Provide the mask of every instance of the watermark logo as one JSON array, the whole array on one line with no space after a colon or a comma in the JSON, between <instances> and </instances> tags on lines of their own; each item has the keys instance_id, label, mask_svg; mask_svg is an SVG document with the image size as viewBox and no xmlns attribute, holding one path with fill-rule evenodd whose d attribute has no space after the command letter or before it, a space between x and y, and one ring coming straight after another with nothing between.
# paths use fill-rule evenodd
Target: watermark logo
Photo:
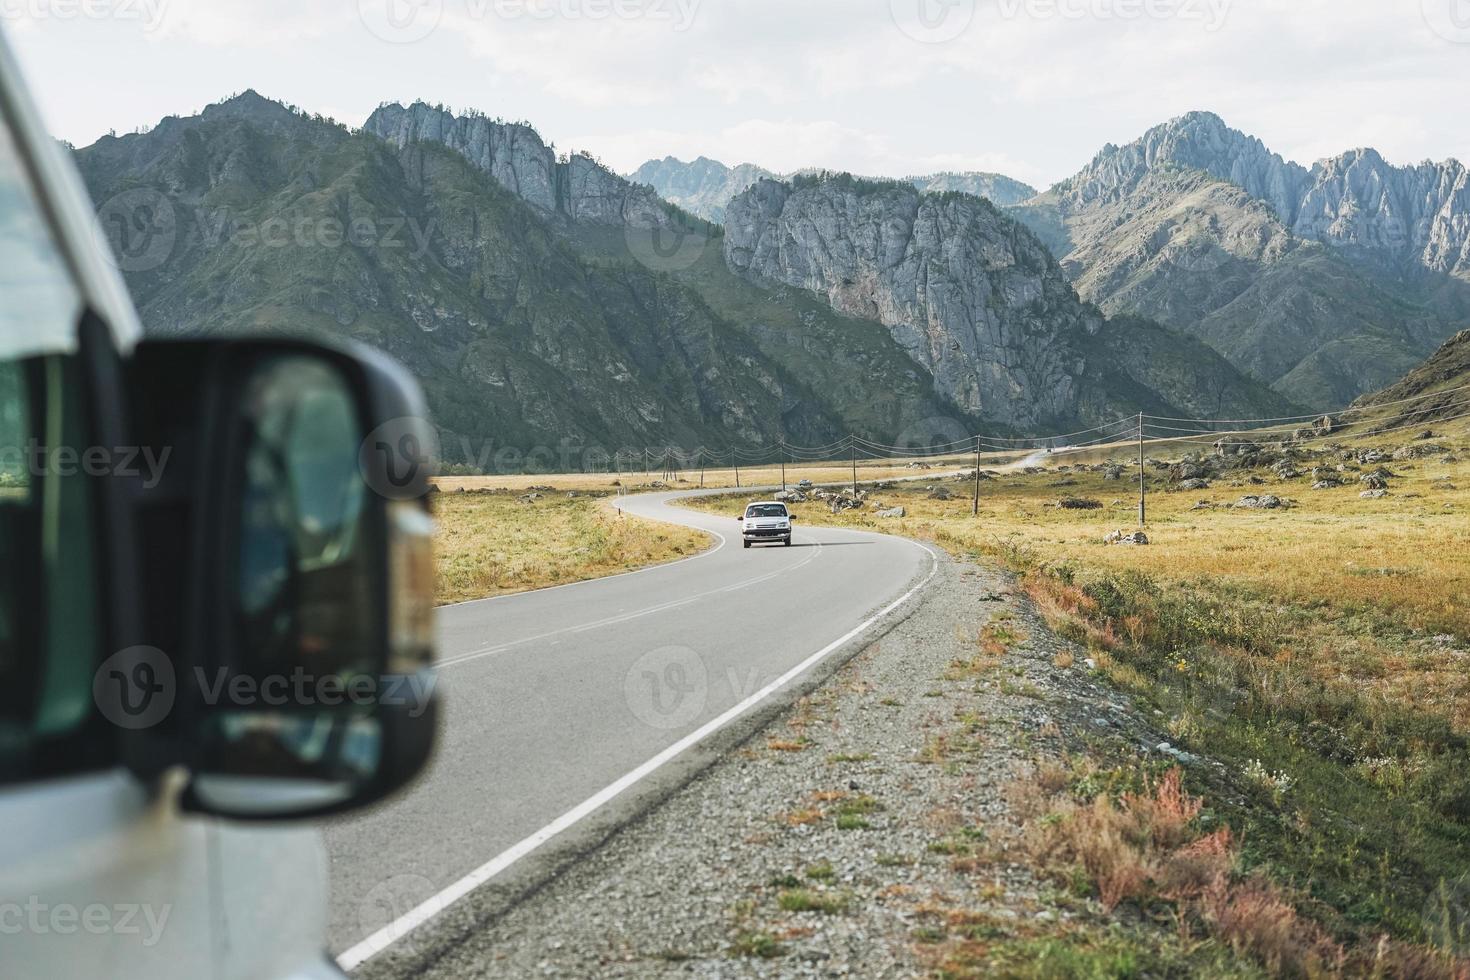
<instances>
[{"instance_id":1,"label":"watermark logo","mask_svg":"<svg viewBox=\"0 0 1470 980\"><path fill-rule=\"evenodd\" d=\"M372 490L385 498L395 500L414 499L422 493L428 480L437 470L441 447L436 429L424 419L416 417L403 417L387 422L370 432L360 445L359 468L363 479Z\"/></svg>"},{"instance_id":2,"label":"watermark logo","mask_svg":"<svg viewBox=\"0 0 1470 980\"><path fill-rule=\"evenodd\" d=\"M390 929L390 942L397 942L410 930L400 922L406 915L428 902L438 902L438 907L433 907L433 915L442 910L442 900L438 899L440 889L429 879L417 874L400 874L378 883L358 903L358 923L363 935L374 935L385 929Z\"/></svg>"},{"instance_id":3,"label":"watermark logo","mask_svg":"<svg viewBox=\"0 0 1470 980\"><path fill-rule=\"evenodd\" d=\"M996 0L1001 19L1011 21L1019 19L1081 21L1085 20L1134 22L1142 20L1169 20L1201 24L1207 32L1217 32L1226 25L1232 0Z\"/></svg>"},{"instance_id":4,"label":"watermark logo","mask_svg":"<svg viewBox=\"0 0 1470 980\"><path fill-rule=\"evenodd\" d=\"M239 248L314 248L337 249L350 246L363 249L412 250L407 254L415 261L428 253L435 230L434 219L424 223L411 215L361 216L344 221L334 216L276 215L259 222L236 216L227 209L215 209L198 215L199 242L206 247L216 247L224 243Z\"/></svg>"},{"instance_id":5,"label":"watermark logo","mask_svg":"<svg viewBox=\"0 0 1470 980\"><path fill-rule=\"evenodd\" d=\"M74 935L80 932L97 935L139 936L142 947L151 948L160 941L172 910L172 904L124 903L109 904L97 903L80 906L69 903L45 903L37 896L29 896L25 902L0 902L0 936L14 936L28 933L38 935Z\"/></svg>"},{"instance_id":6,"label":"watermark logo","mask_svg":"<svg viewBox=\"0 0 1470 980\"><path fill-rule=\"evenodd\" d=\"M905 35L918 42L929 44L945 43L960 37L970 26L976 15L976 0L890 0L890 10L894 23Z\"/></svg>"},{"instance_id":7,"label":"watermark logo","mask_svg":"<svg viewBox=\"0 0 1470 980\"><path fill-rule=\"evenodd\" d=\"M669 645L646 653L635 662L624 677L624 696L629 709L637 719L652 728L666 730L682 728L692 723L703 712L708 696L708 672L703 659L690 648Z\"/></svg>"},{"instance_id":8,"label":"watermark logo","mask_svg":"<svg viewBox=\"0 0 1470 980\"><path fill-rule=\"evenodd\" d=\"M408 44L423 40L435 31L441 22L444 10L443 0L357 0L358 12L363 25L374 35L385 42L396 44Z\"/></svg>"},{"instance_id":9,"label":"watermark logo","mask_svg":"<svg viewBox=\"0 0 1470 980\"><path fill-rule=\"evenodd\" d=\"M1458 44L1470 44L1470 0L1421 0L1422 14L1425 22L1434 33L1445 40Z\"/></svg>"},{"instance_id":10,"label":"watermark logo","mask_svg":"<svg viewBox=\"0 0 1470 980\"><path fill-rule=\"evenodd\" d=\"M103 717L115 726L127 730L142 730L158 724L168 716L174 706L177 690L174 667L171 660L159 649L147 646L135 646L120 651L109 658L99 667L94 676L93 691L94 700Z\"/></svg>"},{"instance_id":11,"label":"watermark logo","mask_svg":"<svg viewBox=\"0 0 1470 980\"><path fill-rule=\"evenodd\" d=\"M192 692L204 706L251 710L279 708L335 708L348 705L406 707L408 716L417 718L429 709L438 677L435 673L372 675L313 674L299 666L288 672L261 676L233 673L227 668L216 668L212 673L196 665L188 675ZM164 652L154 647L136 646L118 652L103 663L94 674L93 699L102 715L111 723L126 730L143 730L162 723L173 711L180 686L173 663Z\"/></svg>"},{"instance_id":12,"label":"watermark logo","mask_svg":"<svg viewBox=\"0 0 1470 980\"><path fill-rule=\"evenodd\" d=\"M709 237L703 230L678 226L669 222L662 222L650 215L638 215L625 220L625 241L629 254L640 264L652 271L660 273L672 273L687 270L699 261L709 242Z\"/></svg>"},{"instance_id":13,"label":"watermark logo","mask_svg":"<svg viewBox=\"0 0 1470 980\"><path fill-rule=\"evenodd\" d=\"M99 252L121 271L129 273L147 272L162 266L172 254L178 232L178 222L174 207L165 195L153 189L136 188L113 196L98 208Z\"/></svg>"},{"instance_id":14,"label":"watermark logo","mask_svg":"<svg viewBox=\"0 0 1470 980\"><path fill-rule=\"evenodd\" d=\"M167 0L0 0L0 20L17 21L35 21L114 20L140 23L145 33L159 29L166 14Z\"/></svg>"},{"instance_id":15,"label":"watermark logo","mask_svg":"<svg viewBox=\"0 0 1470 980\"><path fill-rule=\"evenodd\" d=\"M140 478L145 489L152 489L160 483L171 452L171 446L162 448L129 446L110 447L100 446L48 446L38 440L30 439L23 445L0 445L0 478L9 475L12 481L22 473L34 478L85 476L97 478L107 477Z\"/></svg>"}]
</instances>

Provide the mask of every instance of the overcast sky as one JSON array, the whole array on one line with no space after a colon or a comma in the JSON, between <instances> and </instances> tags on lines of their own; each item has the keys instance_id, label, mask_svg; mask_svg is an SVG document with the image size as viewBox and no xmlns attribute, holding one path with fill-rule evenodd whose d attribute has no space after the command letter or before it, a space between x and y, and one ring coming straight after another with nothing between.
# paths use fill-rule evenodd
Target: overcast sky
<instances>
[{"instance_id":1,"label":"overcast sky","mask_svg":"<svg viewBox=\"0 0 1470 980\"><path fill-rule=\"evenodd\" d=\"M622 172L651 157L703 155L785 171L811 165L886 176L955 169L996 170L1043 187L1080 169L1105 142L1129 142L1150 126L1191 109L1211 109L1284 155L1305 163L1354 146L1375 146L1395 163L1470 156L1470 0L320 0L0 0L0 18L56 135L83 146L110 129L124 132L171 114L188 114L246 87L358 126L379 102L420 99L531 122L561 149L587 150Z\"/></svg>"}]
</instances>

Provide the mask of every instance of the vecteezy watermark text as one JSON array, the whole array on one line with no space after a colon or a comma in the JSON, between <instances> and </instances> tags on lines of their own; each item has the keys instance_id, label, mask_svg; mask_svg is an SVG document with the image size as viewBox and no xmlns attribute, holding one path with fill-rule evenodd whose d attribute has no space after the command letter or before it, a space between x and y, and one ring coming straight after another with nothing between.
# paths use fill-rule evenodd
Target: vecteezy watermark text
<instances>
[{"instance_id":1,"label":"vecteezy watermark text","mask_svg":"<svg viewBox=\"0 0 1470 980\"><path fill-rule=\"evenodd\" d=\"M1013 20L1024 17L1032 19L1097 20L1135 21L1140 20L1171 20L1202 23L1207 31L1214 32L1223 27L1228 16L1232 0L995 0L1002 19Z\"/></svg>"},{"instance_id":2,"label":"vecteezy watermark text","mask_svg":"<svg viewBox=\"0 0 1470 980\"><path fill-rule=\"evenodd\" d=\"M693 25L703 0L463 0L455 5L454 14L458 22L480 24L493 19L503 23L518 21L577 21L640 20L668 23L676 33L689 30ZM423 40L433 34L443 20L447 5L446 0L357 0L360 20L372 34L389 43L406 44Z\"/></svg>"},{"instance_id":3,"label":"vecteezy watermark text","mask_svg":"<svg viewBox=\"0 0 1470 980\"><path fill-rule=\"evenodd\" d=\"M161 24L166 13L167 0L0 0L0 20L21 21L54 20L58 21L87 20L115 20L140 22L146 32L156 30Z\"/></svg>"},{"instance_id":4,"label":"vecteezy watermark text","mask_svg":"<svg viewBox=\"0 0 1470 980\"><path fill-rule=\"evenodd\" d=\"M0 902L0 935L38 934L72 935L82 932L94 935L141 935L141 945L150 948L158 943L172 910L171 903L157 906L145 903L92 903L81 907L68 903L49 904L31 895L23 902Z\"/></svg>"},{"instance_id":5,"label":"vecteezy watermark text","mask_svg":"<svg viewBox=\"0 0 1470 980\"><path fill-rule=\"evenodd\" d=\"M336 707L351 705L370 707L406 707L408 716L417 718L429 709L438 674L431 673L372 675L313 674L298 666L290 672L259 676L235 673L224 667L211 672L197 666L192 669L192 682L198 701L208 706L240 709ZM99 667L94 677L93 695L100 712L112 724L128 730L148 729L164 721L170 714L179 694L172 659L154 647L131 647L112 656Z\"/></svg>"},{"instance_id":6,"label":"vecteezy watermark text","mask_svg":"<svg viewBox=\"0 0 1470 980\"><path fill-rule=\"evenodd\" d=\"M0 475L25 473L34 478L72 476L142 478L144 487L150 490L159 484L171 452L171 446L156 450L152 447L50 446L32 438L23 445L0 445Z\"/></svg>"}]
</instances>

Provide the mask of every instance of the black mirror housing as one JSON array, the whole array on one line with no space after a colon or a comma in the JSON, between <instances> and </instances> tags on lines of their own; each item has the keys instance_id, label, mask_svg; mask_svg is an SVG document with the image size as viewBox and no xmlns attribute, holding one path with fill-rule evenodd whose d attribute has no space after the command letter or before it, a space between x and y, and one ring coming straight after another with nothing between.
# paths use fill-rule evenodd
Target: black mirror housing
<instances>
[{"instance_id":1,"label":"black mirror housing","mask_svg":"<svg viewBox=\"0 0 1470 980\"><path fill-rule=\"evenodd\" d=\"M150 549L144 577L149 637L170 659L178 697L170 717L148 734L164 761L187 766L193 775L184 799L186 809L241 819L266 820L318 816L372 804L407 783L428 762L435 734L432 526L429 504L434 439L418 384L400 366L374 350L294 340L146 341L136 352L130 378L139 431L173 462L159 486L140 493L139 524L142 541L167 540L160 552Z\"/></svg>"}]
</instances>

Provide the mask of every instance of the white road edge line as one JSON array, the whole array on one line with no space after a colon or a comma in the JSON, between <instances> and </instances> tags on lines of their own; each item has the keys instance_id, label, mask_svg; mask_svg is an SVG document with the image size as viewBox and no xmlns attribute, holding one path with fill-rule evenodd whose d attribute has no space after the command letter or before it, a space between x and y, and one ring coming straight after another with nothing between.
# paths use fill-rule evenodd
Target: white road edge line
<instances>
[{"instance_id":1,"label":"white road edge line","mask_svg":"<svg viewBox=\"0 0 1470 980\"><path fill-rule=\"evenodd\" d=\"M677 757L748 712L772 694L793 681L843 645L858 636L927 587L938 572L939 560L933 549L919 542L909 542L929 553L931 560L929 573L906 593L754 694L670 746L578 805L344 952L337 959L338 966L349 972L378 954L561 833L587 817Z\"/></svg>"}]
</instances>

